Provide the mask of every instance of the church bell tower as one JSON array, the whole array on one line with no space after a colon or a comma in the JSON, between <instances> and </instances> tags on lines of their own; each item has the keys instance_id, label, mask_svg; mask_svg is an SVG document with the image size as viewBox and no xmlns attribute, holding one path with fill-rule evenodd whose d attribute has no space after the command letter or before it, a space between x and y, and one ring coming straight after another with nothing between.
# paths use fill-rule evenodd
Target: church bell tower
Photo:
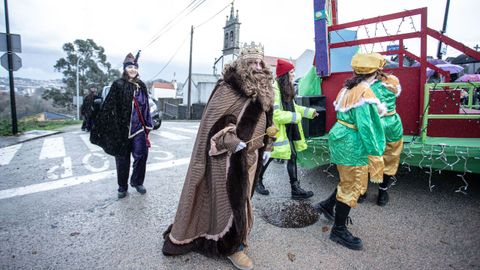
<instances>
[{"instance_id":1,"label":"church bell tower","mask_svg":"<svg viewBox=\"0 0 480 270\"><path fill-rule=\"evenodd\" d=\"M230 15L229 17L227 16L226 24L224 28L224 44L222 52L224 58L228 55L238 56L240 52L240 43L239 36L240 24L238 14L238 9L236 12L236 17L234 13L234 7L232 3Z\"/></svg>"}]
</instances>

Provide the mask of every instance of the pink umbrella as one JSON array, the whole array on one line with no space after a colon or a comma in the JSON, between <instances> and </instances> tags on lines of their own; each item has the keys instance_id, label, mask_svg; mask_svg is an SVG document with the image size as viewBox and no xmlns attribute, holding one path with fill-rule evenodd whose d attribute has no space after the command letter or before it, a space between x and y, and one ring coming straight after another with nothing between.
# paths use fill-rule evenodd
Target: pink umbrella
<instances>
[{"instance_id":1,"label":"pink umbrella","mask_svg":"<svg viewBox=\"0 0 480 270\"><path fill-rule=\"evenodd\" d=\"M480 82L480 74L464 74L455 81L456 82Z\"/></svg>"}]
</instances>

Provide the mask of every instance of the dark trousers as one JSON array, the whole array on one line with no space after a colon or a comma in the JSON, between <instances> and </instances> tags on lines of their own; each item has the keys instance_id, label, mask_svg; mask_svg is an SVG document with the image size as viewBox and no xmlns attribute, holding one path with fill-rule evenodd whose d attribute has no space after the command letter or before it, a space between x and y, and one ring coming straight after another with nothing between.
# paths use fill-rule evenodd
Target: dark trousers
<instances>
[{"instance_id":1,"label":"dark trousers","mask_svg":"<svg viewBox=\"0 0 480 270\"><path fill-rule=\"evenodd\" d=\"M82 123L81 130L83 130L90 131L93 125L93 121L92 117L87 117L85 115Z\"/></svg>"},{"instance_id":2,"label":"dark trousers","mask_svg":"<svg viewBox=\"0 0 480 270\"><path fill-rule=\"evenodd\" d=\"M287 170L290 180L291 183L297 181L297 165L296 161L297 155L294 144L290 143L291 152L291 156L290 158L287 162ZM266 170L269 165L273 159L274 158L270 158L266 164L262 167L259 178L263 180L263 177Z\"/></svg>"},{"instance_id":3,"label":"dark trousers","mask_svg":"<svg viewBox=\"0 0 480 270\"><path fill-rule=\"evenodd\" d=\"M130 168L130 156L132 155L134 159L133 164L133 170L130 181L131 186L143 185L145 177L147 159L148 157L148 148L146 144L145 133L141 132L143 133L138 134L130 140L131 145L130 152L124 156L115 156L117 175L117 180L119 187L118 191L126 191L128 188L128 180Z\"/></svg>"}]
</instances>

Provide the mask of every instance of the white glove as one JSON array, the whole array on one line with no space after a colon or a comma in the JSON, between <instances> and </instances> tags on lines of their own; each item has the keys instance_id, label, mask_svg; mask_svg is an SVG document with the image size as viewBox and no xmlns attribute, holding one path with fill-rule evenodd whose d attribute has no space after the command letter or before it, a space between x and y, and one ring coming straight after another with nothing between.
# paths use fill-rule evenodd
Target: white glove
<instances>
[{"instance_id":1,"label":"white glove","mask_svg":"<svg viewBox=\"0 0 480 270\"><path fill-rule=\"evenodd\" d=\"M263 159L262 161L263 165L266 165L271 156L271 152L269 151L265 151L263 154Z\"/></svg>"},{"instance_id":2,"label":"white glove","mask_svg":"<svg viewBox=\"0 0 480 270\"><path fill-rule=\"evenodd\" d=\"M235 153L239 151L240 151L246 147L246 143L242 141L240 141L238 145L236 147L235 152L234 150Z\"/></svg>"}]
</instances>

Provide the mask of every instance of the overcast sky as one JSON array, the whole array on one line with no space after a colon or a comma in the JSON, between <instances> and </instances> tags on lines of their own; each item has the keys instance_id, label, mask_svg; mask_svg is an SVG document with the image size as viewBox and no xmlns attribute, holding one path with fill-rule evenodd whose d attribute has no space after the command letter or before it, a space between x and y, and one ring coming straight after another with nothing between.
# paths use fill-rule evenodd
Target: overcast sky
<instances>
[{"instance_id":1,"label":"overcast sky","mask_svg":"<svg viewBox=\"0 0 480 270\"><path fill-rule=\"evenodd\" d=\"M105 48L108 60L115 67L119 68L126 54L142 49L140 61L140 74L145 81L156 77L171 80L176 72L177 81L185 81L188 71L189 43L190 25L198 26L209 19L228 5L232 0L196 0L194 4L201 4L189 14L181 13L193 0L11 0L9 1L10 31L21 35L23 52L19 54L23 62L23 67L13 74L17 77L26 77L38 79L48 79L61 78L61 74L54 71L53 66L58 58L65 56L61 45L75 40L90 38ZM241 24L240 37L241 42L257 41L265 45L265 55L276 56L295 59L307 49L314 49L313 0L235 0L235 9L239 11L239 16ZM439 31L442 25L446 0L339 0L339 22L343 23L352 21L415 8L428 7L428 26ZM228 7L217 16L195 29L193 44L193 73L211 73L214 59L220 57L223 44L223 28L231 7ZM480 44L480 17L477 13L480 9L480 0L451 0L447 35L471 47ZM412 20L407 17L400 27L401 32L411 31ZM400 20L385 25L390 34L396 34ZM429 45L428 51L430 55L436 55L437 43L432 41ZM414 53L420 42L415 40L407 45ZM5 32L5 21L3 15L0 19L0 31ZM449 48L446 55L458 55L459 51ZM368 30L370 36L374 36L375 26L371 25ZM7 71L1 67L0 76L8 76ZM378 26L377 35L383 34L383 26ZM171 63L157 76L159 72L172 57ZM359 29L359 36L367 35L364 29ZM173 20L166 33L164 27ZM419 28L418 18L412 21ZM148 46L150 41L158 36L157 40ZM0 8L4 16L3 2Z\"/></svg>"}]
</instances>

